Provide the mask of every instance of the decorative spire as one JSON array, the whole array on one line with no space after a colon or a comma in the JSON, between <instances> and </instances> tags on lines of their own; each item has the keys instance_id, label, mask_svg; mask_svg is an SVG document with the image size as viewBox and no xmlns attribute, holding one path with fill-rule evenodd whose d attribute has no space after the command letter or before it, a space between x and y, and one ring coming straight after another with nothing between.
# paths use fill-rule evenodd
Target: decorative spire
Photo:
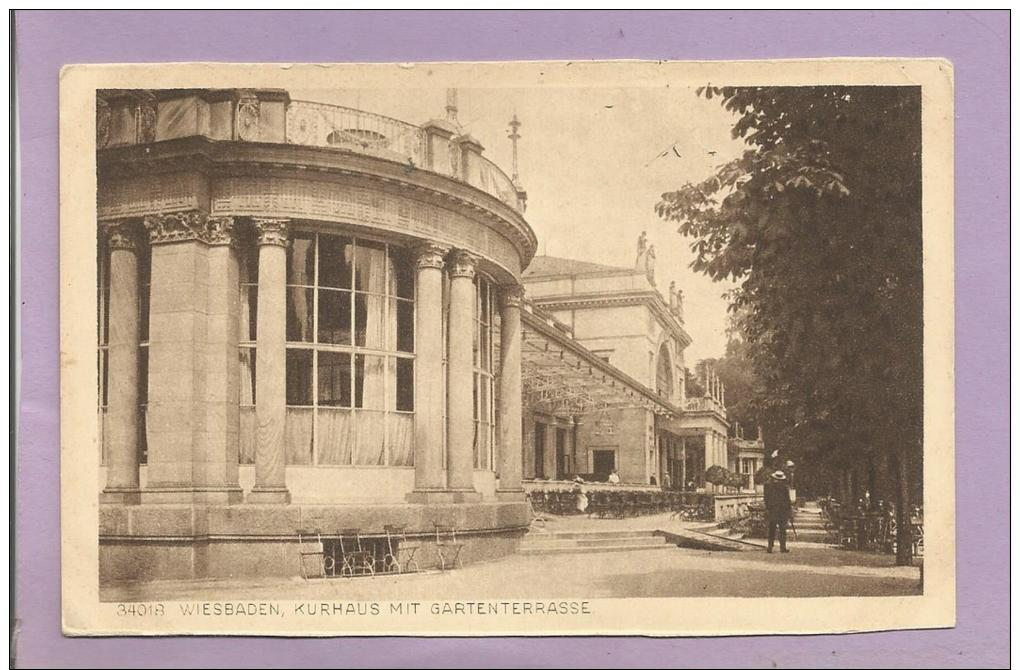
<instances>
[{"instance_id":1,"label":"decorative spire","mask_svg":"<svg viewBox=\"0 0 1020 670\"><path fill-rule=\"evenodd\" d=\"M449 88L446 92L447 103L446 104L446 120L454 124L458 124L457 115L458 109L458 105L457 101L458 93L456 88Z\"/></svg>"},{"instance_id":2,"label":"decorative spire","mask_svg":"<svg viewBox=\"0 0 1020 670\"><path fill-rule=\"evenodd\" d=\"M514 113L513 117L509 123L510 132L509 137L512 144L512 175L511 179L515 186L519 184L518 153L518 142L520 135L518 131L522 124Z\"/></svg>"}]
</instances>

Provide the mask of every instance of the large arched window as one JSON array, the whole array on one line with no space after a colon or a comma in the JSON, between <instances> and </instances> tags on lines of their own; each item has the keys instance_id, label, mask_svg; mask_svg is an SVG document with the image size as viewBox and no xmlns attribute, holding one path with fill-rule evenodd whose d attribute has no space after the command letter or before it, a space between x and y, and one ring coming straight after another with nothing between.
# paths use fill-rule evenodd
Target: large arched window
<instances>
[{"instance_id":1,"label":"large arched window","mask_svg":"<svg viewBox=\"0 0 1020 670\"><path fill-rule=\"evenodd\" d=\"M666 342L663 342L659 349L656 368L656 390L658 394L667 398L672 398L674 391L672 359Z\"/></svg>"},{"instance_id":2,"label":"large arched window","mask_svg":"<svg viewBox=\"0 0 1020 670\"><path fill-rule=\"evenodd\" d=\"M413 466L414 356L414 263L409 253L400 247L360 238L299 232L292 236L287 261L287 335L286 374L287 418L285 435L288 464Z\"/></svg>"}]
</instances>

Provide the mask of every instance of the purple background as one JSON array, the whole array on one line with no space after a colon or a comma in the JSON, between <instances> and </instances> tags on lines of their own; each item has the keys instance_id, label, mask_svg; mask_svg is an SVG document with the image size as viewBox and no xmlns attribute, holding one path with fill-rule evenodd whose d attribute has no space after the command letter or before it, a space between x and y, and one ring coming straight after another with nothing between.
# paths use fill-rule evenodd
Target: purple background
<instances>
[{"instance_id":1,"label":"purple background","mask_svg":"<svg viewBox=\"0 0 1020 670\"><path fill-rule=\"evenodd\" d=\"M1009 141L1009 12L463 12L42 12L17 12L17 68L21 163L22 361L17 476L17 655L19 667L323 666L446 667L571 665L598 666L653 666L1006 667L1008 662L1009 534L1007 514L1009 484L1008 415ZM67 63L188 61L303 62L541 59L730 59L822 57L830 56L948 57L956 66L956 267L958 628L836 636L659 640L634 638L496 639L173 639L71 639L60 636L59 548L58 229L58 71Z\"/></svg>"}]
</instances>

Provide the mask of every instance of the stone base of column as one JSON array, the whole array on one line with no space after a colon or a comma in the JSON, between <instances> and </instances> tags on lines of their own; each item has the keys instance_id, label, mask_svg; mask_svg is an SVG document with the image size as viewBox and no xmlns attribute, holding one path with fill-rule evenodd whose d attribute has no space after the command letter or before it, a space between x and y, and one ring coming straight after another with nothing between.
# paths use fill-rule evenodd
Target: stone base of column
<instances>
[{"instance_id":1,"label":"stone base of column","mask_svg":"<svg viewBox=\"0 0 1020 670\"><path fill-rule=\"evenodd\" d=\"M100 504L136 505L141 503L140 489L136 487L107 487L100 493Z\"/></svg>"},{"instance_id":2,"label":"stone base of column","mask_svg":"<svg viewBox=\"0 0 1020 670\"><path fill-rule=\"evenodd\" d=\"M417 504L435 504L468 503L481 502L483 496L479 492L473 489L417 489L406 495L407 502Z\"/></svg>"},{"instance_id":3,"label":"stone base of column","mask_svg":"<svg viewBox=\"0 0 1020 670\"><path fill-rule=\"evenodd\" d=\"M140 503L147 504L235 504L242 502L244 497L242 489L238 487L146 487L140 491Z\"/></svg>"},{"instance_id":4,"label":"stone base of column","mask_svg":"<svg viewBox=\"0 0 1020 670\"><path fill-rule=\"evenodd\" d=\"M247 497L246 502L250 504L289 504L291 501L291 495L289 491L286 487L254 487Z\"/></svg>"},{"instance_id":5,"label":"stone base of column","mask_svg":"<svg viewBox=\"0 0 1020 670\"><path fill-rule=\"evenodd\" d=\"M526 497L524 488L510 489L501 489L497 488L496 493L496 499L501 502L517 502L525 500Z\"/></svg>"}]
</instances>

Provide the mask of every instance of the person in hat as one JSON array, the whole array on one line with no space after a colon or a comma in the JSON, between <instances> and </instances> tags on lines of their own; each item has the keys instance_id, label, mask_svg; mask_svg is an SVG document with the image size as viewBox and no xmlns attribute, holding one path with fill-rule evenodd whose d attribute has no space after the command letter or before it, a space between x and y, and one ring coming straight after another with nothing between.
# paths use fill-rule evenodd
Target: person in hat
<instances>
[{"instance_id":1,"label":"person in hat","mask_svg":"<svg viewBox=\"0 0 1020 670\"><path fill-rule=\"evenodd\" d=\"M768 553L772 553L777 532L779 536L780 551L788 554L786 528L791 516L791 510L790 497L786 474L781 470L776 470L771 475L764 486L764 497L768 527Z\"/></svg>"}]
</instances>

